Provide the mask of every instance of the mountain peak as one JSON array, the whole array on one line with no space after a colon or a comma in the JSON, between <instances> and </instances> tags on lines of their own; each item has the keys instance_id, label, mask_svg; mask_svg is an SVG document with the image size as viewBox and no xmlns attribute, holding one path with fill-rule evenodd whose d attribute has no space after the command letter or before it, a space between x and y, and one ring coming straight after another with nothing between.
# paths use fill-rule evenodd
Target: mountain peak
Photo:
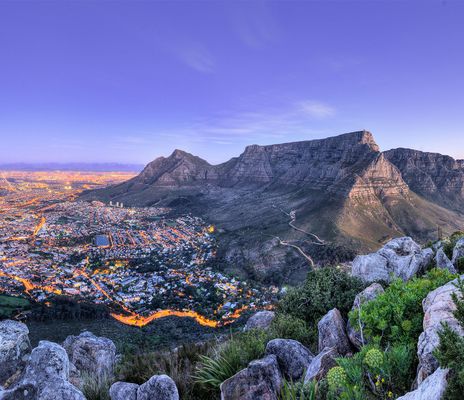
<instances>
[{"instance_id":1,"label":"mountain peak","mask_svg":"<svg viewBox=\"0 0 464 400\"><path fill-rule=\"evenodd\" d=\"M381 150L380 149L374 138L373 134L369 131L365 130L360 130L362 131L358 131L350 132L339 136L344 136L351 137L355 138L356 142L358 142L362 144L367 144L374 151L378 152Z\"/></svg>"}]
</instances>

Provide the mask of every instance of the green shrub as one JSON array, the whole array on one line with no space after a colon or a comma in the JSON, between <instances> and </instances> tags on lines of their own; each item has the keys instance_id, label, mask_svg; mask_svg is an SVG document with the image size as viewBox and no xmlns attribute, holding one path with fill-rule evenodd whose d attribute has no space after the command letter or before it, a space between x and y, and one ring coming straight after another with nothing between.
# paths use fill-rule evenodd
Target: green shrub
<instances>
[{"instance_id":1,"label":"green shrub","mask_svg":"<svg viewBox=\"0 0 464 400\"><path fill-rule=\"evenodd\" d=\"M314 326L310 328L305 320L287 314L277 313L276 317L272 323L270 333L272 337L297 340L304 345L311 347L313 344L313 338L317 335L317 331Z\"/></svg>"},{"instance_id":2,"label":"green shrub","mask_svg":"<svg viewBox=\"0 0 464 400\"><path fill-rule=\"evenodd\" d=\"M317 333L316 326L321 317L325 315L328 311L334 308L338 308L345 317L352 306L355 296L364 289L364 284L359 280L336 268L327 267L309 272L304 284L297 288L290 289L283 299L279 303L277 309L278 313L292 316L304 320L312 333L311 343L317 342Z\"/></svg>"},{"instance_id":3,"label":"green shrub","mask_svg":"<svg viewBox=\"0 0 464 400\"><path fill-rule=\"evenodd\" d=\"M83 373L81 376L81 390L87 400L110 400L109 391L110 387L114 381L114 380L108 377L99 377L98 375L92 374Z\"/></svg>"},{"instance_id":4,"label":"green shrub","mask_svg":"<svg viewBox=\"0 0 464 400\"><path fill-rule=\"evenodd\" d=\"M264 357L265 347L268 341L273 338L270 332L259 330L251 330L253 331L243 332L231 337L228 341L219 346L212 355L206 356L202 356L194 374L194 380L207 390L217 391L221 383L246 367L251 361Z\"/></svg>"},{"instance_id":5,"label":"green shrub","mask_svg":"<svg viewBox=\"0 0 464 400\"><path fill-rule=\"evenodd\" d=\"M461 399L464 392L464 338L453 330L445 323L441 332L439 332L440 343L435 353L436 358L439 362L441 367L450 369L450 373L448 377L448 384L444 399L447 400L456 400ZM457 286L459 294L453 293L452 297L456 307L454 314L460 325L464 330L464 281L458 279Z\"/></svg>"},{"instance_id":6,"label":"green shrub","mask_svg":"<svg viewBox=\"0 0 464 400\"><path fill-rule=\"evenodd\" d=\"M318 392L318 385L316 381L313 381L305 384L304 382L300 381L301 382L284 381L279 398L279 400L316 400Z\"/></svg>"},{"instance_id":7,"label":"green shrub","mask_svg":"<svg viewBox=\"0 0 464 400\"><path fill-rule=\"evenodd\" d=\"M441 269L433 269L421 278L414 278L406 283L399 279L392 282L388 288L374 300L361 306L360 319L363 325L363 335L371 341L378 344L383 348L395 344L415 345L422 330L423 315L422 302L429 292L457 277L447 270ZM354 328L359 326L358 322L359 310L354 310L349 313L350 322Z\"/></svg>"},{"instance_id":8,"label":"green shrub","mask_svg":"<svg viewBox=\"0 0 464 400\"><path fill-rule=\"evenodd\" d=\"M462 257L456 260L456 267L459 273L463 273L464 271L464 257Z\"/></svg>"},{"instance_id":9,"label":"green shrub","mask_svg":"<svg viewBox=\"0 0 464 400\"><path fill-rule=\"evenodd\" d=\"M452 257L454 248L458 240L459 240L464 237L464 232L462 232L458 231L458 232L453 233L448 239L444 240L444 244L443 249L444 252L450 260Z\"/></svg>"},{"instance_id":10,"label":"green shrub","mask_svg":"<svg viewBox=\"0 0 464 400\"><path fill-rule=\"evenodd\" d=\"M415 358L415 350L413 346L399 345L388 348L384 353L380 348L373 346L364 346L359 353L350 358L337 358L338 367L331 368L327 376L329 387L329 398L349 400L356 399L387 399L396 397L408 391L414 376L415 369L411 368Z\"/></svg>"}]
</instances>

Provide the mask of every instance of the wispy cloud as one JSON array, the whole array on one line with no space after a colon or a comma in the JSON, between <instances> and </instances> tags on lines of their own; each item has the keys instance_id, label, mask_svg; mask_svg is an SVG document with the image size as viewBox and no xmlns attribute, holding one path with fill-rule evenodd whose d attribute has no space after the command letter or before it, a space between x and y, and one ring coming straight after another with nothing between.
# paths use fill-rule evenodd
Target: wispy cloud
<instances>
[{"instance_id":1,"label":"wispy cloud","mask_svg":"<svg viewBox=\"0 0 464 400\"><path fill-rule=\"evenodd\" d=\"M309 116L314 118L321 119L328 118L334 116L336 112L335 108L327 104L317 101L308 100L310 101L305 101L301 102L300 106L302 111Z\"/></svg>"},{"instance_id":2,"label":"wispy cloud","mask_svg":"<svg viewBox=\"0 0 464 400\"><path fill-rule=\"evenodd\" d=\"M180 46L173 51L178 57L182 61L187 65L195 70L199 72L206 73L210 73L214 71L215 67L215 61L212 55L207 48L200 44L195 44L191 43L186 45Z\"/></svg>"}]
</instances>

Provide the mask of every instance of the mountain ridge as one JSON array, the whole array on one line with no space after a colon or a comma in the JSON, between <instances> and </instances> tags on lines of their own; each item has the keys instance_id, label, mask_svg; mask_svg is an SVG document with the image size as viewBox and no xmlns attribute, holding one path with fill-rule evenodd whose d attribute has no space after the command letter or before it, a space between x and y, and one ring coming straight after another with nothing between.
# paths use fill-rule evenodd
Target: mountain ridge
<instances>
[{"instance_id":1,"label":"mountain ridge","mask_svg":"<svg viewBox=\"0 0 464 400\"><path fill-rule=\"evenodd\" d=\"M403 159L401 150L381 152L372 134L364 130L321 139L262 146L250 145L238 156L215 166L200 158L177 149L169 157L160 157L149 163L139 175L126 182L107 188L84 193L82 200L122 201L127 205L141 206L160 205L170 207L176 212L191 212L199 215L220 228L221 249L217 252L235 272L249 268L260 277L287 279L282 272L287 270L290 264L295 271L307 269L307 265L295 251L281 242L297 245L302 249L316 255L320 262L340 262L340 248L356 250L374 250L391 237L409 234L422 242L435 236L438 225L447 234L464 226L463 209L450 206L460 195L459 190L445 192L437 197L433 191L414 189L414 173L409 173L410 169L421 165L421 157L408 169L399 160ZM288 214L294 211L300 228L304 231L315 233L334 245L323 249L315 247L307 236L288 226ZM447 181L460 183L460 171L455 178L449 167L439 168L441 187L451 187ZM438 162L445 160L431 157Z\"/></svg>"}]
</instances>

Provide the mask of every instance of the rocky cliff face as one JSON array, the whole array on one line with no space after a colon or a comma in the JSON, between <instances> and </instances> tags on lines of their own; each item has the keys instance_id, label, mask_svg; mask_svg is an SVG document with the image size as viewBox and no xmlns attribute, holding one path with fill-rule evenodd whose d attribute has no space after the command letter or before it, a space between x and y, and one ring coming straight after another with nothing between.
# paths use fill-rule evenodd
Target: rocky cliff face
<instances>
[{"instance_id":1,"label":"rocky cliff face","mask_svg":"<svg viewBox=\"0 0 464 400\"><path fill-rule=\"evenodd\" d=\"M455 160L448 156L435 153L428 153L415 150L399 148L385 152L385 157L399 169L404 179L412 190L417 193L430 200L435 201L448 208L457 210L464 211L464 164L463 160Z\"/></svg>"},{"instance_id":2,"label":"rocky cliff face","mask_svg":"<svg viewBox=\"0 0 464 400\"><path fill-rule=\"evenodd\" d=\"M463 164L448 157L403 150L381 153L371 133L366 131L358 131L324 139L263 146L251 145L239 156L225 163L213 166L200 158L179 150L174 151L168 158L161 157L148 164L139 176L117 186L85 193L81 198L120 201L128 205L153 205L168 206L178 211L197 213L220 228L220 254L235 272L251 267L257 275L279 280L290 263L295 271L307 269L307 264L292 248L283 246L279 240L305 247L312 237L301 232L313 232L327 240L357 250L377 249L389 238L406 234L421 240L431 238L436 232L437 226L441 226L445 234L460 229L464 222L464 218L460 213L463 202ZM289 225L288 212L294 210L300 232ZM451 207L450 203L460 199L460 206ZM321 251L319 247L316 252L326 255L334 251Z\"/></svg>"}]
</instances>

